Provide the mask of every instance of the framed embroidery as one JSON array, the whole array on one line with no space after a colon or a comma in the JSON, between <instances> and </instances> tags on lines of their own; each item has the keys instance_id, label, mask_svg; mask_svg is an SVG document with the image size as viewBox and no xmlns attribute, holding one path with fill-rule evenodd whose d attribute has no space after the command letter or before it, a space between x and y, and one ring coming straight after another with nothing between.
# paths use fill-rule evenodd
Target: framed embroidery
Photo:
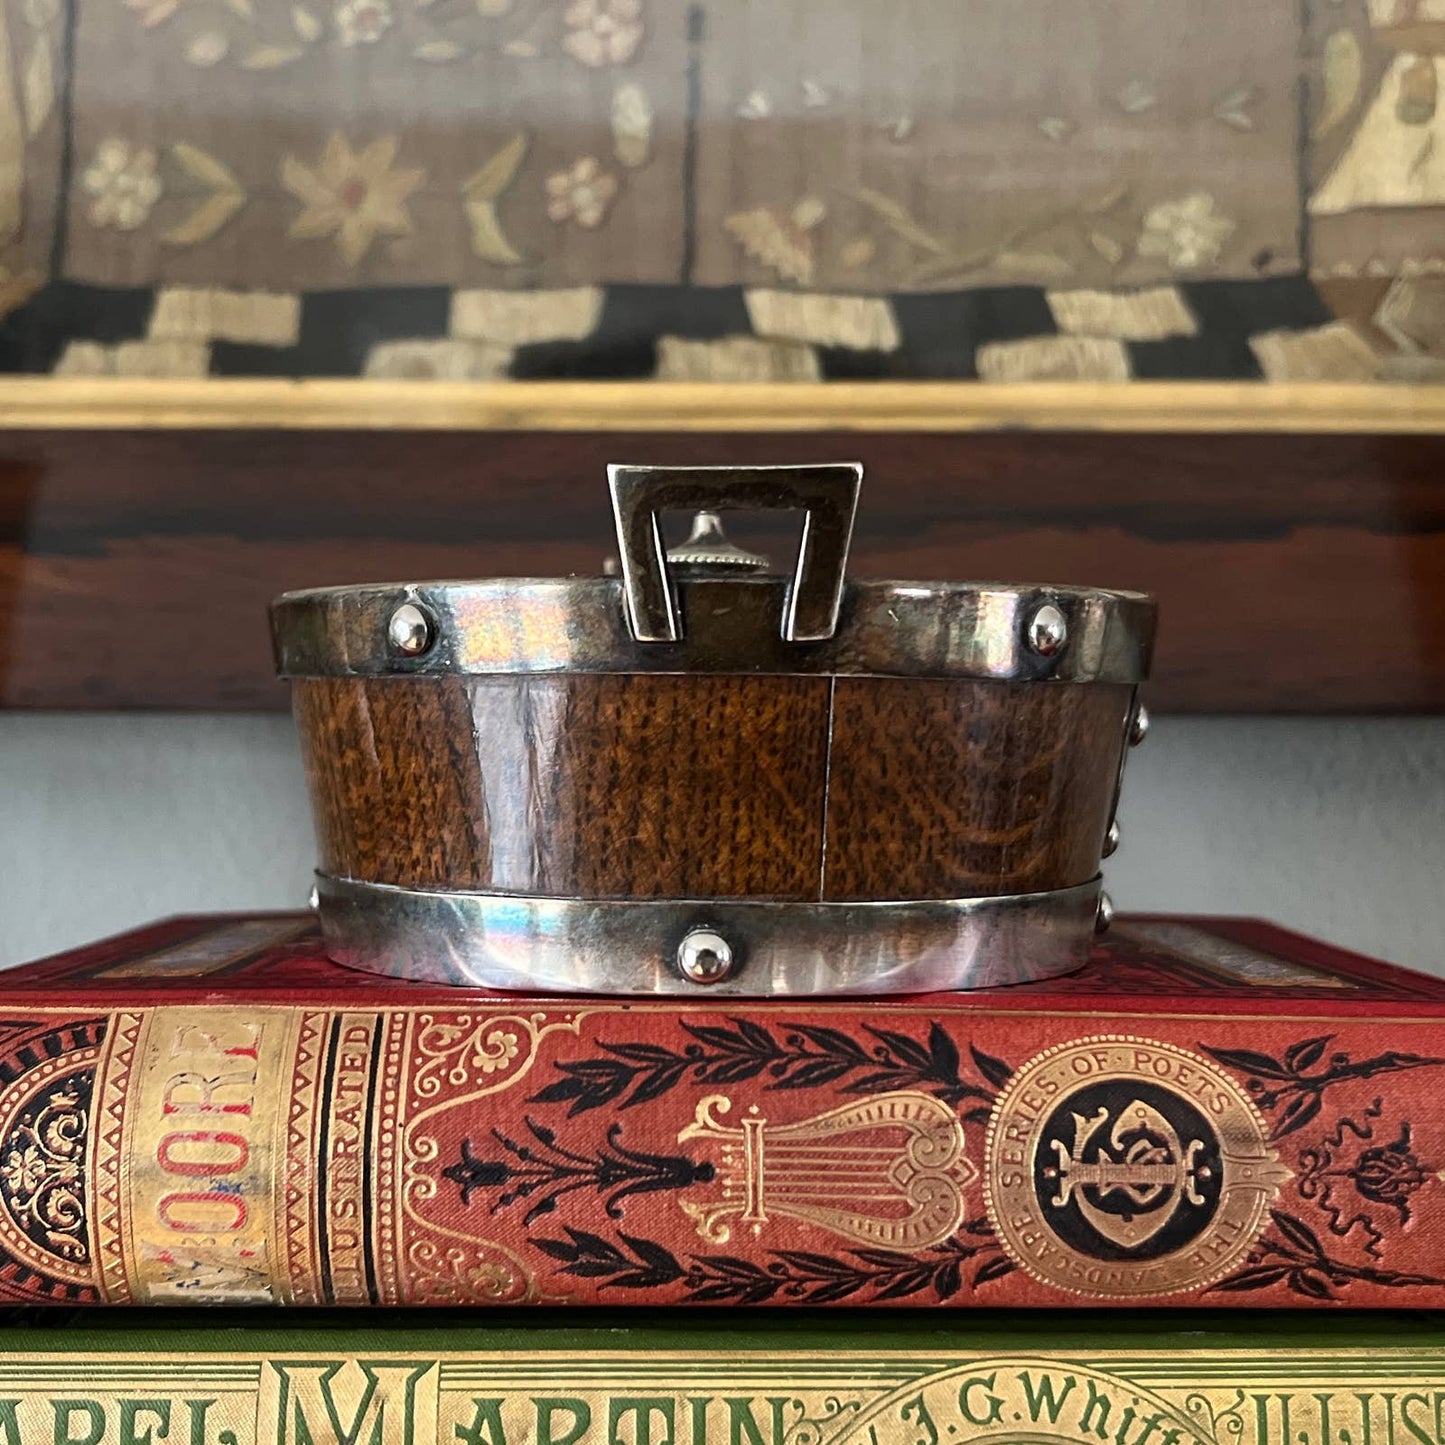
<instances>
[{"instance_id":1,"label":"framed embroidery","mask_svg":"<svg viewBox=\"0 0 1445 1445\"><path fill-rule=\"evenodd\" d=\"M1005 8L980 0L796 0L753 6L694 0L0 0L0 374L84 378L800 382L1445 381L1445 13L1437 0L1314 0L1306 7L1181 0L1033 0Z\"/></svg>"}]
</instances>

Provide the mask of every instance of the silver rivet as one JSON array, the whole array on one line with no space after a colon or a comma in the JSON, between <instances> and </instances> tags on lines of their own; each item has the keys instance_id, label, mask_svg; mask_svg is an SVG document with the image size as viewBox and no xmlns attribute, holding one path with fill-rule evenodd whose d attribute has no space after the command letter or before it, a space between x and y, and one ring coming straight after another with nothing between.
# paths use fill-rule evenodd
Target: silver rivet
<instances>
[{"instance_id":1,"label":"silver rivet","mask_svg":"<svg viewBox=\"0 0 1445 1445\"><path fill-rule=\"evenodd\" d=\"M1029 647L1038 655L1050 659L1062 650L1067 640L1068 632L1067 620L1059 607L1052 603L1045 603L1036 610L1029 621L1026 634Z\"/></svg>"},{"instance_id":2,"label":"silver rivet","mask_svg":"<svg viewBox=\"0 0 1445 1445\"><path fill-rule=\"evenodd\" d=\"M1119 823L1115 820L1110 823L1103 845L1102 855L1105 859L1111 856L1118 850L1121 838Z\"/></svg>"},{"instance_id":3,"label":"silver rivet","mask_svg":"<svg viewBox=\"0 0 1445 1445\"><path fill-rule=\"evenodd\" d=\"M427 613L415 603L407 602L397 607L390 617L387 630L389 642L394 650L406 656L419 656L427 651L433 640L433 628L431 620Z\"/></svg>"},{"instance_id":4,"label":"silver rivet","mask_svg":"<svg viewBox=\"0 0 1445 1445\"><path fill-rule=\"evenodd\" d=\"M1112 902L1107 893L1099 892L1094 930L1097 933L1102 933L1108 930L1115 916L1115 912Z\"/></svg>"},{"instance_id":5,"label":"silver rivet","mask_svg":"<svg viewBox=\"0 0 1445 1445\"><path fill-rule=\"evenodd\" d=\"M677 951L677 964L683 976L695 983L705 985L717 983L727 977L733 967L733 952L729 943L716 932L702 927L691 931L682 939Z\"/></svg>"},{"instance_id":6,"label":"silver rivet","mask_svg":"<svg viewBox=\"0 0 1445 1445\"><path fill-rule=\"evenodd\" d=\"M1129 742L1131 746L1137 746L1143 742L1147 736L1151 725L1147 709L1141 702L1136 710L1130 728Z\"/></svg>"}]
</instances>

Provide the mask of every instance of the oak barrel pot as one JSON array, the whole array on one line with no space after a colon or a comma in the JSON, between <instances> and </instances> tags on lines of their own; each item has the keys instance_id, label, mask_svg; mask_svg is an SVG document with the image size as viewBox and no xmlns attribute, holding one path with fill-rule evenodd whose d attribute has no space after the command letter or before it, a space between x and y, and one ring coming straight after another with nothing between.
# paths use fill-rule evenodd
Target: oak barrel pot
<instances>
[{"instance_id":1,"label":"oak barrel pot","mask_svg":"<svg viewBox=\"0 0 1445 1445\"><path fill-rule=\"evenodd\" d=\"M779 994L895 992L981 986L1058 974L1081 963L1101 914L1099 859L1109 851L1125 749L1145 726L1136 691L1147 670L1155 612L1147 596L1079 587L849 581L844 574L861 469L843 464L799 468L611 468L621 576L348 587L287 594L272 606L279 669L291 682L319 841L318 905L329 948L342 961L382 972L532 991ZM787 578L725 541L715 513L725 507L794 507L806 515L800 554ZM658 517L672 508L702 508L688 543L665 553Z\"/></svg>"}]
</instances>

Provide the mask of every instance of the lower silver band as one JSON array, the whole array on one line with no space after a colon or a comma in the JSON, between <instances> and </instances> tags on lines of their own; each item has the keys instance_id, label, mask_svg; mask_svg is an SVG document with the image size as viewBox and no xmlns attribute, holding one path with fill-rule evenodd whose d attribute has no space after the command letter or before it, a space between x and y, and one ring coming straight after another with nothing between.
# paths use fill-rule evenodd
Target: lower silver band
<instances>
[{"instance_id":1,"label":"lower silver band","mask_svg":"<svg viewBox=\"0 0 1445 1445\"><path fill-rule=\"evenodd\" d=\"M1073 970L1086 961L1100 911L1100 879L1071 888L1031 894L934 901L817 903L686 900L594 901L461 892L420 891L318 875L317 904L329 953L344 964L385 975L513 992L758 997L900 994L993 987L1048 978Z\"/></svg>"}]
</instances>

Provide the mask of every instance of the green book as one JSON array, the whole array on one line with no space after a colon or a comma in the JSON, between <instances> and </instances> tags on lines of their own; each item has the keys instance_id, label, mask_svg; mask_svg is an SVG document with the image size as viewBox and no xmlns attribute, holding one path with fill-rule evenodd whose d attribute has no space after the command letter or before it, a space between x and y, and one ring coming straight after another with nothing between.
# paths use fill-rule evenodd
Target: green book
<instances>
[{"instance_id":1,"label":"green book","mask_svg":"<svg viewBox=\"0 0 1445 1445\"><path fill-rule=\"evenodd\" d=\"M960 1318L908 1310L864 1316L840 1311L640 1313L580 1316L575 1312L300 1313L260 1318L168 1311L14 1321L0 1327L0 1442L7 1445L940 1445L972 1440L1007 1445L1445 1445L1445 1315L1324 1314L976 1314Z\"/></svg>"}]
</instances>

